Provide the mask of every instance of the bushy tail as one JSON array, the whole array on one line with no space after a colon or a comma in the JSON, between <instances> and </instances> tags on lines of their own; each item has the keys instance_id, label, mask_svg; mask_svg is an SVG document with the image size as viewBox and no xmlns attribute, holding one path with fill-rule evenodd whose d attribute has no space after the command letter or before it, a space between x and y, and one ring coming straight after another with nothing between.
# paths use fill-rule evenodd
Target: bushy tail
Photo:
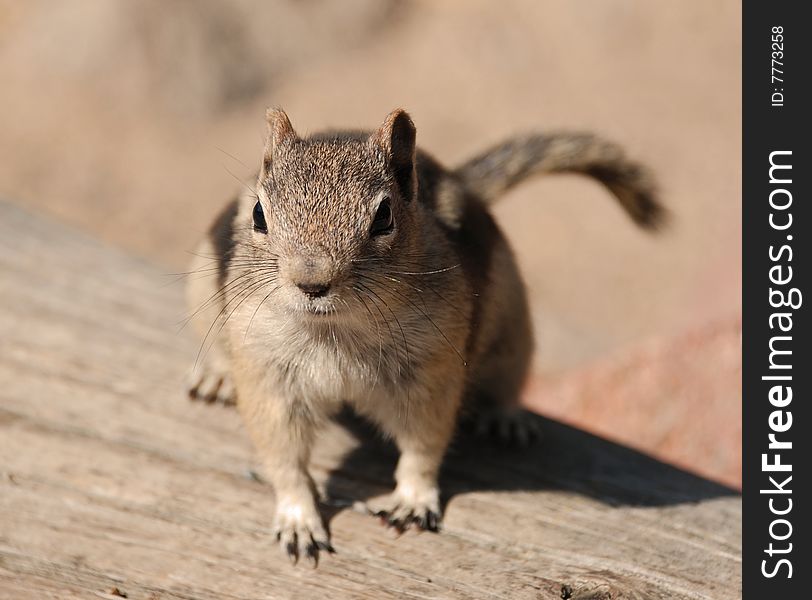
<instances>
[{"instance_id":1,"label":"bushy tail","mask_svg":"<svg viewBox=\"0 0 812 600\"><path fill-rule=\"evenodd\" d=\"M467 187L490 204L508 190L529 176L547 173L578 173L593 177L605 185L614 195L631 218L643 228L655 229L664 221L665 211L657 199L654 182L643 166L626 158L622 150L618 145L590 134L570 133L528 135L510 139L490 149L459 167L456 172Z\"/></svg>"}]
</instances>

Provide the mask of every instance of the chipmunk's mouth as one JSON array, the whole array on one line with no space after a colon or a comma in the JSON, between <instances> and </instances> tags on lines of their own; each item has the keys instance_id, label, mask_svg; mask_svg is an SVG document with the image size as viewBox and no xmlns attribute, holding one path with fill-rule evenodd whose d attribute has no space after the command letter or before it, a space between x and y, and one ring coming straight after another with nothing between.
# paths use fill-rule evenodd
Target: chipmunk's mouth
<instances>
[{"instance_id":1,"label":"chipmunk's mouth","mask_svg":"<svg viewBox=\"0 0 812 600\"><path fill-rule=\"evenodd\" d=\"M295 293L290 306L302 319L314 321L319 321L328 320L332 317L345 313L345 304L337 290L330 290L322 295Z\"/></svg>"},{"instance_id":2,"label":"chipmunk's mouth","mask_svg":"<svg viewBox=\"0 0 812 600\"><path fill-rule=\"evenodd\" d=\"M309 315L317 317L327 317L333 315L337 313L335 307L306 307L305 312Z\"/></svg>"},{"instance_id":3,"label":"chipmunk's mouth","mask_svg":"<svg viewBox=\"0 0 812 600\"><path fill-rule=\"evenodd\" d=\"M324 319L336 315L338 311L334 302L328 298L309 300L301 307L303 313L309 317L316 319Z\"/></svg>"}]
</instances>

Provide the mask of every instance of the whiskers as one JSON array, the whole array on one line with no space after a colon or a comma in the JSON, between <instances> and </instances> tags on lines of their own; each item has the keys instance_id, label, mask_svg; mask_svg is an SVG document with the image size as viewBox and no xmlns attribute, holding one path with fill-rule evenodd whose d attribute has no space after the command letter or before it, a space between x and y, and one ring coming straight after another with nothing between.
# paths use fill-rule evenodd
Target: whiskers
<instances>
[{"instance_id":1,"label":"whiskers","mask_svg":"<svg viewBox=\"0 0 812 600\"><path fill-rule=\"evenodd\" d=\"M461 265L455 264L439 268L426 268L426 262L415 254L392 265L386 258L373 257L353 260L353 293L375 326L378 340L378 359L374 385L377 385L382 363L387 364L393 375L402 382L413 378L415 370L421 367L429 343L426 338L427 332L435 332L458 358L463 366L467 364L465 357L444 328L443 319L438 323L437 305L447 313L446 307L467 322L464 311L435 288L436 277L440 277L440 285L454 279L454 272ZM409 419L412 382L405 382L406 399L399 407L402 419Z\"/></svg>"},{"instance_id":2,"label":"whiskers","mask_svg":"<svg viewBox=\"0 0 812 600\"><path fill-rule=\"evenodd\" d=\"M319 372L323 377L337 377L337 386L354 380L363 387L353 389L369 398L387 388L400 398L398 409L403 419L408 419L418 373L438 348L447 347L464 366L468 363L461 345L461 324L467 322L468 307L459 301L462 288L458 264L443 266L415 256L393 263L381 258L353 260L349 277L333 296L329 315L308 315L303 305L298 307L283 289L286 284L280 280L278 257L269 253L267 247L252 249L250 242L241 246L239 255L227 257L227 262L217 258L181 275L208 276L225 271L225 278L185 320L183 326L196 318L206 328L195 361L195 368L217 342L226 327L233 329L236 318L243 344L260 321L265 329L270 321L274 323L269 343L286 344L285 339L295 340L281 364L285 374L307 373L320 363L311 360L320 360L329 355L326 370ZM277 293L282 293L284 301L280 302Z\"/></svg>"},{"instance_id":3,"label":"whiskers","mask_svg":"<svg viewBox=\"0 0 812 600\"><path fill-rule=\"evenodd\" d=\"M448 346L458 357L463 365L467 367L467 362L462 353L453 343L445 332L432 317L430 313L430 309L426 303L421 289L417 287L387 276L386 281L381 281L382 276L375 274L364 274L361 276L380 285L386 285L387 281L393 283L406 285L412 290L418 292L420 302L422 303L422 307L405 292L398 289L397 285L393 286L391 285L387 287L397 298L401 300L416 314L423 317L442 338ZM459 309L450 304L447 300L443 299L447 303L459 313Z\"/></svg>"},{"instance_id":4,"label":"whiskers","mask_svg":"<svg viewBox=\"0 0 812 600\"><path fill-rule=\"evenodd\" d=\"M427 303L425 295L427 290L439 301L461 316L465 316L459 306L455 305L436 289L429 280L429 276L447 274L459 268L460 264L454 264L446 267L426 269L417 255L412 255L394 265L388 265L386 259L377 257L353 260L355 267L353 272L358 281L354 289L365 293L372 302L381 302L394 319L397 326L407 359L407 364L411 363L409 348L406 332L396 312L386 301L385 296L398 300L398 308L405 307L415 316L428 323L460 360L463 365L468 364L461 350L451 341L449 336L432 315L431 302ZM390 328L390 337L394 344L395 338Z\"/></svg>"},{"instance_id":5,"label":"whiskers","mask_svg":"<svg viewBox=\"0 0 812 600\"><path fill-rule=\"evenodd\" d=\"M243 339L247 339L248 334L256 316L262 306L281 286L278 279L278 263L276 255L270 255L266 249L264 257L235 257L228 261L227 272L231 275L182 322L181 330L197 317L209 311L217 310L216 314L211 320L201 342L194 364L195 368L206 355L229 322L246 301L262 293L262 297L248 320ZM189 273L210 273L221 268L205 266Z\"/></svg>"}]
</instances>

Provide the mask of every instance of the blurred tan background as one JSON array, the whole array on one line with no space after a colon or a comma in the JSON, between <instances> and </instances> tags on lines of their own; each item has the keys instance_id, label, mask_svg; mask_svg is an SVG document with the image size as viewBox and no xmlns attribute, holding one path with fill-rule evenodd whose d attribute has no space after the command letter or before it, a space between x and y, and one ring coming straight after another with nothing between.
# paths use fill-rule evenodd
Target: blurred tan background
<instances>
[{"instance_id":1,"label":"blurred tan background","mask_svg":"<svg viewBox=\"0 0 812 600\"><path fill-rule=\"evenodd\" d=\"M645 0L397 1L373 0L137 0L0 1L0 196L63 220L175 270L182 266L218 208L245 182L250 184L260 157L266 105L283 105L300 133L330 127L374 127L395 106L407 107L417 124L419 144L452 165L508 135L528 129L566 128L595 130L618 141L653 168L673 217L670 229L656 238L637 231L598 185L573 176L535 180L505 198L496 210L518 256L531 291L539 350L526 401L532 408L649 452L671 462L738 487L741 480L740 286L741 282L740 154L741 150L741 7L735 0L660 2Z\"/></svg>"}]
</instances>

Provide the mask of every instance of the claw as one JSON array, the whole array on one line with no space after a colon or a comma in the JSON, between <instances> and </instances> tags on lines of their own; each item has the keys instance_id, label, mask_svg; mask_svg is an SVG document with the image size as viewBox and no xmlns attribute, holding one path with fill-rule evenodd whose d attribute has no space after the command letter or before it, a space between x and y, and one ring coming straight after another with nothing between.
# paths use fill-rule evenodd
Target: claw
<instances>
[{"instance_id":1,"label":"claw","mask_svg":"<svg viewBox=\"0 0 812 600\"><path fill-rule=\"evenodd\" d=\"M286 551L289 558L294 565L298 563L299 556L298 549L297 545L295 541L289 541L286 546Z\"/></svg>"},{"instance_id":2,"label":"claw","mask_svg":"<svg viewBox=\"0 0 812 600\"><path fill-rule=\"evenodd\" d=\"M429 531L435 532L439 531L439 526L440 516L436 513L430 510L426 516L428 527L423 527Z\"/></svg>"},{"instance_id":3,"label":"claw","mask_svg":"<svg viewBox=\"0 0 812 600\"><path fill-rule=\"evenodd\" d=\"M320 522L319 516L315 514L309 519L303 519L295 521L279 521L278 517L273 529L274 535L281 549L288 557L293 565L307 561L314 568L318 566L321 549L330 553L336 553L329 541L329 535Z\"/></svg>"},{"instance_id":4,"label":"claw","mask_svg":"<svg viewBox=\"0 0 812 600\"><path fill-rule=\"evenodd\" d=\"M399 519L392 516L387 517L387 523L389 527L395 529L398 534L402 534L405 530L404 523Z\"/></svg>"},{"instance_id":5,"label":"claw","mask_svg":"<svg viewBox=\"0 0 812 600\"><path fill-rule=\"evenodd\" d=\"M394 517L394 511L381 511L374 512L374 516L380 517L383 524L394 529L401 534L407 530L414 524L421 530L435 532L439 532L440 515L433 511L427 511L424 515L419 515L412 512L405 516L401 517Z\"/></svg>"},{"instance_id":6,"label":"claw","mask_svg":"<svg viewBox=\"0 0 812 600\"><path fill-rule=\"evenodd\" d=\"M318 565L319 554L319 550L316 542L311 539L311 542L307 545L306 550L306 554L307 558L312 564L313 568L316 568Z\"/></svg>"},{"instance_id":7,"label":"claw","mask_svg":"<svg viewBox=\"0 0 812 600\"><path fill-rule=\"evenodd\" d=\"M201 373L191 375L187 381L187 392L190 399L194 401L199 401L209 404L219 404L225 406L229 406L235 404L235 392L233 384L228 373L212 370L208 370Z\"/></svg>"}]
</instances>

